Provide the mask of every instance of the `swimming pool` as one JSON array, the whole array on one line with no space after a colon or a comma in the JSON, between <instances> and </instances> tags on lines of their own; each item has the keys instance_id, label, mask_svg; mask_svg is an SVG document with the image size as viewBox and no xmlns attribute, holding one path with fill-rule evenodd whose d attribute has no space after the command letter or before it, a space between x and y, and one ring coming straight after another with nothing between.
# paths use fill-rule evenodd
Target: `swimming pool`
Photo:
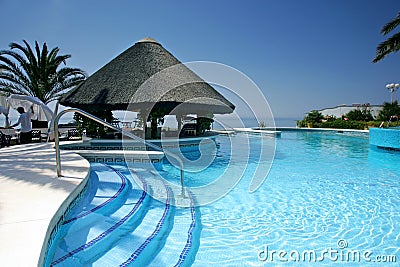
<instances>
[{"instance_id":1,"label":"swimming pool","mask_svg":"<svg viewBox=\"0 0 400 267\"><path fill-rule=\"evenodd\" d=\"M185 172L185 185L189 188L201 187L210 184L229 168L244 175L226 195L211 203L199 206L195 205L198 192L185 198L187 209L174 204L177 193L165 185L169 182L176 184L179 170L166 162L160 172L138 169L131 171L121 165L92 164L91 178L84 197L66 214L64 224L60 228L47 253L46 264L58 266L126 266L130 264L134 266L252 266L279 265L285 263L307 266L311 264L362 266L369 262L400 262L400 153L377 149L369 145L368 135L330 132L284 131L280 138L242 134L231 137L219 136L216 141L219 145L214 152L214 160L209 167ZM257 167L271 164L269 159L259 158L259 149L271 149L276 142L275 156L266 180L254 193L249 193L249 186ZM250 146L250 155L238 159L229 157L233 153L232 138L236 141L235 151ZM195 160L200 156L190 152L186 157ZM159 172L167 181L156 179ZM259 146L261 141L268 145Z\"/></svg>"}]
</instances>

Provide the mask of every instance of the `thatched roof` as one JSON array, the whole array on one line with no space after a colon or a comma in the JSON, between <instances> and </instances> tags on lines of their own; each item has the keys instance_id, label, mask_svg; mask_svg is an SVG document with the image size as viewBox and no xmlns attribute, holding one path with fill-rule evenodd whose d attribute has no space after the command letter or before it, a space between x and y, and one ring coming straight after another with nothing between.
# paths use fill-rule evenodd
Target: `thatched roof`
<instances>
[{"instance_id":1,"label":"thatched roof","mask_svg":"<svg viewBox=\"0 0 400 267\"><path fill-rule=\"evenodd\" d=\"M231 113L236 107L213 88L184 65L157 42L149 37L141 40L115 58L88 78L83 83L66 94L60 101L62 105L90 110L108 109L115 110L129 110L136 111L147 108L149 105L166 108L170 111L180 103L188 113L194 113L211 112L215 114Z\"/></svg>"}]
</instances>

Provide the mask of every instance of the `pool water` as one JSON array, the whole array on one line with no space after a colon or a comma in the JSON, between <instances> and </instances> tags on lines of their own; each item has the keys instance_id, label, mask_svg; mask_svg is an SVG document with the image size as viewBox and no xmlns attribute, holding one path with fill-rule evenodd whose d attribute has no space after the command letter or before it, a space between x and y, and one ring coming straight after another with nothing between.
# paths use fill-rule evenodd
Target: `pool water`
<instances>
[{"instance_id":1,"label":"pool water","mask_svg":"<svg viewBox=\"0 0 400 267\"><path fill-rule=\"evenodd\" d=\"M245 173L240 180L228 193L212 203L198 207L184 208L174 207L172 193L166 189L157 189L163 200L159 201L147 196L143 197L141 189L157 175L154 171L140 170L130 172L123 166L91 166L97 171L90 183L87 195L92 196L76 204L66 219L79 217L72 224L61 229L48 252L48 262L53 262L73 251L77 251L71 258L76 265L105 266L120 266L133 252L121 252L123 248L133 246L135 251L140 244L154 244L143 249L144 257L137 262L131 261L132 266L226 266L273 266L282 264L307 266L311 264L329 266L363 266L371 262L385 262L390 266L395 266L400 260L400 153L377 149L369 145L368 135L330 132L284 131L280 138L239 134L233 137L217 137L218 147L214 154L214 162L207 168L200 171L193 170L185 173L185 185L189 188L201 187L211 183L229 168ZM121 251L108 258L93 254L93 262L80 260L79 247L83 244L90 247L99 235L103 240L110 239L109 246L101 245L99 249ZM127 226L115 227L127 215L110 215L103 210L110 202L124 202L128 215L139 203L148 209L136 208L134 219L126 218ZM264 166L267 172L271 164L268 176L256 192L249 194L249 186L257 167ZM250 155L239 159L231 159L232 138L243 146L243 152L249 141ZM166 162L160 173L166 180L178 184L179 170ZM267 143L266 149L276 148L274 160L259 158L260 142ZM86 224L91 226L81 232L81 240L72 239L76 226ZM103 218L103 226L92 223L96 216ZM199 155L188 153L187 158L195 160ZM56 266L68 266L67 261L57 262ZM138 177L146 182L137 186ZM117 234L111 239L110 228ZM193 194L193 203L199 197ZM149 259L155 258L153 262L145 263ZM118 169L117 175L110 168ZM118 201L118 194L125 196ZM141 239L139 245L131 245ZM130 230L143 227L141 231ZM145 225L153 225L150 230ZM169 236L164 239L157 236Z\"/></svg>"},{"instance_id":2,"label":"pool water","mask_svg":"<svg viewBox=\"0 0 400 267\"><path fill-rule=\"evenodd\" d=\"M294 251L293 258L307 250L314 250L318 257L325 250L331 249L345 252L352 251L374 251L370 259L375 261L374 256L396 255L399 261L400 242L400 154L370 148L367 137L363 136L348 136L341 134L334 134L303 132L284 132L277 142L276 155L267 179L261 188L253 194L246 193L249 179L245 177L232 192L223 199L201 209L203 227L199 251L194 266L209 266L217 263L226 266L258 266L269 263L296 262L286 254L280 261L277 256L273 259L260 251L272 250L289 252ZM327 259L319 261L329 265L342 264L333 254L332 260ZM348 243L347 248L341 250L338 246L338 242ZM309 263L301 260L296 260L308 267ZM213 257L208 255L211 250Z\"/></svg>"}]
</instances>

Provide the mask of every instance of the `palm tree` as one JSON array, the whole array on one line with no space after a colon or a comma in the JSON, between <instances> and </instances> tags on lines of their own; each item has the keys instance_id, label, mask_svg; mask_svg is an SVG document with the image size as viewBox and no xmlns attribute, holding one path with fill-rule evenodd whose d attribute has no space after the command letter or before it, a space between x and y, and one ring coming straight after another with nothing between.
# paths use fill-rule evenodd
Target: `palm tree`
<instances>
[{"instance_id":1,"label":"palm tree","mask_svg":"<svg viewBox=\"0 0 400 267\"><path fill-rule=\"evenodd\" d=\"M16 43L9 44L10 50L0 50L0 92L4 92L7 94L20 94L38 97L45 104L58 99L70 89L79 84L86 79L86 73L80 69L67 67L59 67L62 63L66 64L66 60L72 55L58 55L59 50L58 46L49 52L46 43L44 43L41 51L37 41L35 41L35 51L33 51L27 42L23 39L24 47ZM15 49L23 53L16 53Z\"/></svg>"},{"instance_id":2,"label":"palm tree","mask_svg":"<svg viewBox=\"0 0 400 267\"><path fill-rule=\"evenodd\" d=\"M400 115L400 107L397 101L395 101L392 103L384 102L382 110L379 112L378 116L378 120L385 121L389 121L389 120L393 115L396 116Z\"/></svg>"},{"instance_id":3,"label":"palm tree","mask_svg":"<svg viewBox=\"0 0 400 267\"><path fill-rule=\"evenodd\" d=\"M398 52L400 49L400 32L397 32L390 37L386 40L382 42L377 46L376 55L374 59L373 58L373 63L375 63L383 59L384 57L393 52ZM383 35L387 35L400 25L400 11L397 16L389 22L382 27L381 32Z\"/></svg>"}]
</instances>

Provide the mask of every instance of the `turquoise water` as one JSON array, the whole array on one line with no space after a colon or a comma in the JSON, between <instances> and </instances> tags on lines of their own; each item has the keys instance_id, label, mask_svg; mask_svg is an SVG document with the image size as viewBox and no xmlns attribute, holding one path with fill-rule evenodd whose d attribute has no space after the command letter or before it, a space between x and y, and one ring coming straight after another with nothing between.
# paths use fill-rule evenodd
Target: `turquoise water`
<instances>
[{"instance_id":1,"label":"turquoise water","mask_svg":"<svg viewBox=\"0 0 400 267\"><path fill-rule=\"evenodd\" d=\"M210 184L229 168L244 172L244 176L231 191L213 203L195 208L184 208L174 207L175 193L161 186L154 185L157 173L141 170L130 172L123 166L110 167L93 165L94 173L88 191L89 198L78 203L66 219L80 217L69 225L61 229L50 251L53 262L72 251L74 255L56 266L86 265L91 266L118 266L127 260L141 244L148 244L139 258L132 266L228 266L279 266L283 264L306 266L311 264L329 266L373 266L380 261L394 267L400 260L400 154L370 147L367 134L346 134L297 131L284 131L280 138L253 136L238 134L234 140L243 146L234 148L245 151L249 139L250 157L230 158L232 138L227 137L217 137L218 146L212 165L201 171L193 170L185 173L186 187L193 188ZM269 159L259 159L260 141L267 143L266 149L271 149L276 140L275 156L266 180L256 192L249 194L249 186L256 167L264 165L267 170L271 163ZM160 174L167 180L176 183L180 171L166 162ZM139 177L164 199L158 201L147 195L143 197L142 185L136 185ZM108 256L96 255L96 251L116 251ZM194 152L186 155L191 161L200 156ZM79 227L88 226L77 235L79 239L73 237ZM94 242L98 236L108 241L102 244ZM124 203L121 210L116 202ZM97 219L102 220L99 225L94 223ZM127 213L132 215L123 221ZM112 196L123 195L121 199Z\"/></svg>"},{"instance_id":2,"label":"turquoise water","mask_svg":"<svg viewBox=\"0 0 400 267\"><path fill-rule=\"evenodd\" d=\"M203 227L200 247L194 266L209 266L215 264L226 266L258 266L288 262L296 262L287 255L280 260L265 254L257 255L262 251L281 250L288 253L293 251L293 258L307 250L313 250L319 258L322 252L331 248L339 253L372 251L371 260L376 260L375 256L386 255L396 255L399 261L400 242L400 154L371 149L367 138L362 136L343 136L343 134L333 134L302 132L284 132L277 142L276 155L267 179L261 188L253 194L246 193L250 177L245 177L232 192L223 199L201 209ZM331 259L316 261L328 265L342 265L348 261L335 260L335 253ZM361 259L360 263L351 261L351 265L362 266L366 263ZM347 248L341 250L338 246L338 242L348 244ZM300 261L301 265L308 266L309 262ZM211 250L213 257L208 256Z\"/></svg>"}]
</instances>

